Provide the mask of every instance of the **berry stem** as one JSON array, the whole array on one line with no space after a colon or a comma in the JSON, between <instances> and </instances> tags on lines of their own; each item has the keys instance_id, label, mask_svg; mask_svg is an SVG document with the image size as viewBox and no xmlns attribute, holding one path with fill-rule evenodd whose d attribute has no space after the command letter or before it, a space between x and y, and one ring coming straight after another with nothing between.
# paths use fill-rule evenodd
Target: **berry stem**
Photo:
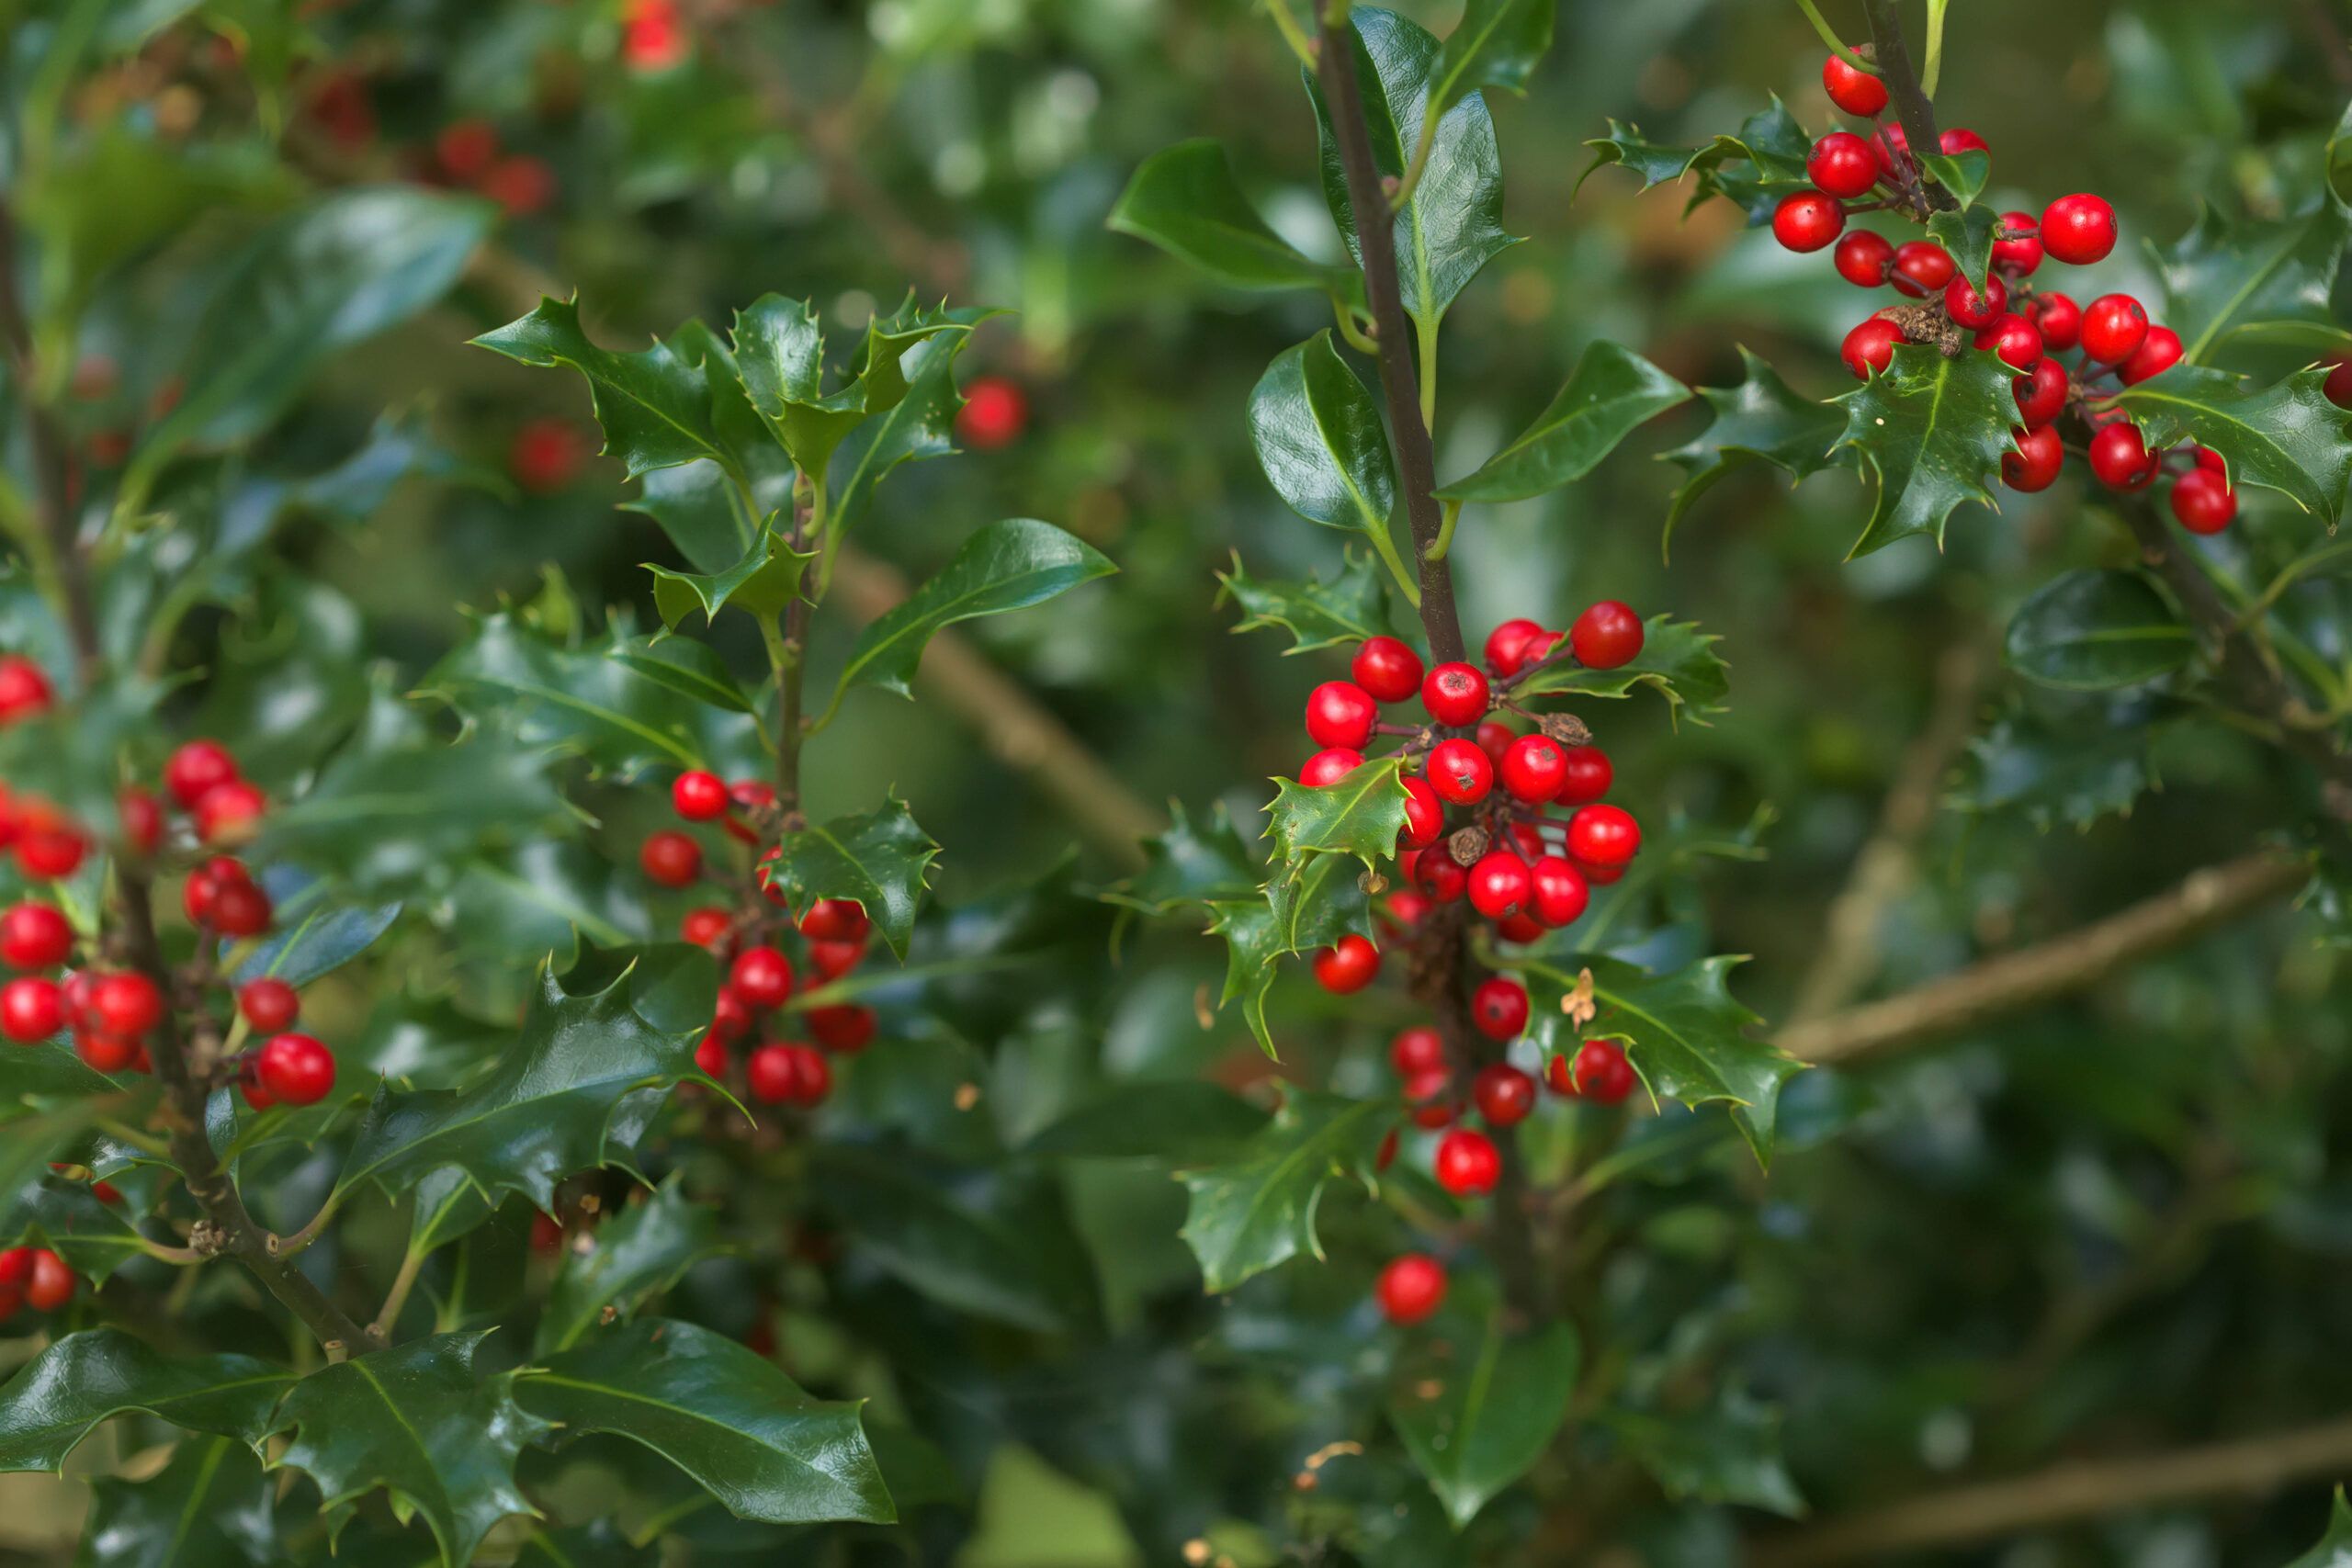
<instances>
[{"instance_id":1,"label":"berry stem","mask_svg":"<svg viewBox=\"0 0 2352 1568\"><path fill-rule=\"evenodd\" d=\"M1820 38L1835 55L1857 70L1872 76L1881 75L1881 70L1877 64L1859 54L1846 44L1822 16L1811 0L1797 0L1797 4Z\"/></svg>"}]
</instances>

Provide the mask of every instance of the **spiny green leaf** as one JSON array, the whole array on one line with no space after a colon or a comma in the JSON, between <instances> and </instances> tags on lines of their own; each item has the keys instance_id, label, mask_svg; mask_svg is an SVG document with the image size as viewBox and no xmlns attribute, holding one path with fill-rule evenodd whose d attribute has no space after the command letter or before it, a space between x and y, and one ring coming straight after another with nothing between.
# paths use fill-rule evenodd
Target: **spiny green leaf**
<instances>
[{"instance_id":1,"label":"spiny green leaf","mask_svg":"<svg viewBox=\"0 0 2352 1568\"><path fill-rule=\"evenodd\" d=\"M730 344L748 397L798 468L821 475L839 444L865 416L862 389L854 383L829 396L824 392L823 334L815 308L805 301L768 293L735 314Z\"/></svg>"},{"instance_id":2,"label":"spiny green leaf","mask_svg":"<svg viewBox=\"0 0 2352 1568\"><path fill-rule=\"evenodd\" d=\"M2156 784L2153 752L2167 715L2146 688L2078 698L2051 713L2049 697L2001 715L1970 743L1968 770L1946 798L1949 804L1972 812L2019 811L2037 830L2045 832L2061 823L2084 830L2110 814L2128 814L2140 796Z\"/></svg>"},{"instance_id":3,"label":"spiny green leaf","mask_svg":"<svg viewBox=\"0 0 2352 1568\"><path fill-rule=\"evenodd\" d=\"M1748 116L1736 134L1713 138L1700 166L1706 173L1692 198L1692 206L1712 191L1725 196L1747 211L1751 226L1768 223L1779 200L1789 193L1812 186L1806 164L1813 140L1775 93L1766 107Z\"/></svg>"},{"instance_id":4,"label":"spiny green leaf","mask_svg":"<svg viewBox=\"0 0 2352 1568\"><path fill-rule=\"evenodd\" d=\"M47 1174L17 1188L0 1210L0 1245L28 1243L47 1247L60 1254L78 1275L96 1284L103 1283L116 1269L145 1253L146 1244L119 1207L102 1201L93 1194L87 1183ZM18 1136L18 1129L11 1127L8 1136Z\"/></svg>"},{"instance_id":5,"label":"spiny green leaf","mask_svg":"<svg viewBox=\"0 0 2352 1568\"><path fill-rule=\"evenodd\" d=\"M0 1391L0 1471L54 1471L99 1422L131 1410L146 1411L174 1425L259 1445L279 1397L296 1380L294 1374L247 1356L231 1353L167 1356L119 1329L100 1328L70 1333L40 1352Z\"/></svg>"},{"instance_id":6,"label":"spiny green leaf","mask_svg":"<svg viewBox=\"0 0 2352 1568\"><path fill-rule=\"evenodd\" d=\"M1201 1265L1206 1291L1219 1294L1304 1251L1322 1258L1315 1215L1325 1188L1333 1177L1352 1178L1370 1190L1375 1189L1374 1163L1379 1145L1396 1119L1398 1107L1385 1100L1361 1100L1301 1090L1289 1096L1270 1123L1230 1160L1187 1172L1182 1178L1189 1197L1188 1214L1181 1234Z\"/></svg>"},{"instance_id":7,"label":"spiny green leaf","mask_svg":"<svg viewBox=\"0 0 2352 1568\"><path fill-rule=\"evenodd\" d=\"M1989 179L1991 163L1990 154L1980 149L1965 149L1957 153L1926 152L1917 155L1917 161L1936 183L1948 190L1963 209L1973 205Z\"/></svg>"},{"instance_id":8,"label":"spiny green leaf","mask_svg":"<svg viewBox=\"0 0 2352 1568\"><path fill-rule=\"evenodd\" d=\"M907 356L916 367L906 378L903 397L888 410L865 419L843 440L828 470L828 489L832 498L830 525L845 535L860 525L872 507L874 495L881 481L903 463L944 456L952 450L953 425L962 402L954 379L955 363L968 342L969 333L959 333L918 343Z\"/></svg>"},{"instance_id":9,"label":"spiny green leaf","mask_svg":"<svg viewBox=\"0 0 2352 1568\"><path fill-rule=\"evenodd\" d=\"M1218 574L1221 600L1228 595L1244 612L1236 632L1274 627L1290 633L1294 645L1284 656L1308 652L1390 634L1390 610L1385 575L1374 557L1348 549L1338 570L1329 581L1314 577L1303 581L1250 579L1236 550L1231 571Z\"/></svg>"},{"instance_id":10,"label":"spiny green leaf","mask_svg":"<svg viewBox=\"0 0 2352 1568\"><path fill-rule=\"evenodd\" d=\"M1621 166L1641 176L1643 191L1680 179L1695 167L1711 167L1717 159L1707 148L1665 146L1648 141L1635 125L1608 118L1605 136L1587 140L1584 145L1594 150L1595 156L1577 181L1575 191L1599 169L1610 166Z\"/></svg>"},{"instance_id":11,"label":"spiny green leaf","mask_svg":"<svg viewBox=\"0 0 2352 1568\"><path fill-rule=\"evenodd\" d=\"M2312 1550L2297 1559L2286 1568L2344 1568L2352 1562L2352 1503L2348 1503L2345 1487L2340 1484L2335 1489L2330 1508L2326 1533Z\"/></svg>"},{"instance_id":12,"label":"spiny green leaf","mask_svg":"<svg viewBox=\"0 0 2352 1568\"><path fill-rule=\"evenodd\" d=\"M1769 364L1740 345L1745 376L1738 387L1695 389L1716 416L1707 428L1687 444L1659 456L1683 468L1687 476L1670 503L1662 538L1662 553L1670 547L1672 532L1701 496L1737 468L1758 462L1781 469L1793 483L1832 465L1831 448L1846 422L1838 407L1796 394Z\"/></svg>"},{"instance_id":13,"label":"spiny green leaf","mask_svg":"<svg viewBox=\"0 0 2352 1568\"><path fill-rule=\"evenodd\" d=\"M2196 654L2195 637L2150 584L2136 573L2120 570L2079 570L2064 573L2043 585L2021 606L2007 629L2004 658L2011 669L2041 684L2074 691L2097 691L2141 683L2186 666Z\"/></svg>"},{"instance_id":14,"label":"spiny green leaf","mask_svg":"<svg viewBox=\"0 0 2352 1568\"><path fill-rule=\"evenodd\" d=\"M2230 482L2276 490L2334 526L2352 470L2352 438L2346 434L2348 416L2324 392L2326 368L2308 367L2267 387L2257 387L2242 377L2199 366L2183 364L2116 393L2110 403L2133 417L2152 451L2191 440L2222 456Z\"/></svg>"},{"instance_id":15,"label":"spiny green leaf","mask_svg":"<svg viewBox=\"0 0 2352 1568\"><path fill-rule=\"evenodd\" d=\"M672 1286L691 1264L722 1248L716 1206L688 1201L675 1175L640 1201L631 1202L594 1234L594 1246L586 1251L567 1251L549 1292L537 1331L537 1350L543 1355L571 1348L608 1308L627 1318L648 1298Z\"/></svg>"},{"instance_id":16,"label":"spiny green leaf","mask_svg":"<svg viewBox=\"0 0 2352 1568\"><path fill-rule=\"evenodd\" d=\"M1662 614L1645 623L1643 649L1632 660L1611 670L1592 670L1567 660L1541 667L1514 688L1514 695L1521 700L1554 694L1615 698L1629 695L1637 686L1654 690L1667 700L1675 720L1686 716L1700 723L1725 708L1729 687L1728 667L1713 649L1719 637L1702 632L1691 623L1671 621Z\"/></svg>"},{"instance_id":17,"label":"spiny green leaf","mask_svg":"<svg viewBox=\"0 0 2352 1568\"><path fill-rule=\"evenodd\" d=\"M263 1568L286 1561L277 1543L274 1515L276 1489L252 1450L225 1437L183 1440L162 1472L138 1483L113 1476L94 1477L92 1511L84 1529L85 1563L110 1568L224 1568L240 1563Z\"/></svg>"},{"instance_id":18,"label":"spiny green leaf","mask_svg":"<svg viewBox=\"0 0 2352 1568\"><path fill-rule=\"evenodd\" d=\"M1300 515L1325 525L1358 531L1375 540L1386 538L1396 491L1395 465L1385 429L1371 392L1340 355L1328 329L1276 356L1251 392L1249 407L1250 430L1262 470L1278 495Z\"/></svg>"},{"instance_id":19,"label":"spiny green leaf","mask_svg":"<svg viewBox=\"0 0 2352 1568\"><path fill-rule=\"evenodd\" d=\"M2310 210L2284 219L2230 219L2207 207L2188 233L2170 246L2147 246L2165 291L2164 322L2180 334L2186 362L2203 365L2239 335L2258 343L2288 343L2311 350L2338 347L2345 334L2331 308L2331 295L2352 233L2352 206L2327 191Z\"/></svg>"},{"instance_id":20,"label":"spiny green leaf","mask_svg":"<svg viewBox=\"0 0 2352 1568\"><path fill-rule=\"evenodd\" d=\"M1849 554L1850 559L1916 534L1934 536L1939 547L1950 512L1965 501L1995 505L1989 481L1996 476L2002 457L2013 449L2010 434L2016 415L2013 373L1989 351L1967 349L1948 359L1934 345L1901 344L1894 349L1890 369L1834 400L1845 409L1848 423L1836 449L1852 448L1880 479L1879 493L1871 519Z\"/></svg>"},{"instance_id":21,"label":"spiny green leaf","mask_svg":"<svg viewBox=\"0 0 2352 1568\"><path fill-rule=\"evenodd\" d=\"M514 1400L514 1373L484 1374L474 1363L485 1334L439 1334L326 1367L295 1383L277 1408L270 1431L293 1435L276 1464L302 1471L319 1484L333 1529L348 1517L359 1497L379 1489L424 1520L449 1568L467 1565L493 1525L511 1515L539 1516L514 1483L514 1470L523 1446L547 1437L549 1425L522 1409Z\"/></svg>"},{"instance_id":22,"label":"spiny green leaf","mask_svg":"<svg viewBox=\"0 0 2352 1568\"><path fill-rule=\"evenodd\" d=\"M665 626L674 631L688 615L699 611L707 624L729 605L771 625L800 592L806 567L818 557L814 551L795 551L770 519L741 558L723 571L707 574L683 572L650 562L645 567L654 579L655 604Z\"/></svg>"},{"instance_id":23,"label":"spiny green leaf","mask_svg":"<svg viewBox=\"0 0 2352 1568\"><path fill-rule=\"evenodd\" d=\"M1228 949L1227 969L1219 1001L1220 1009L1240 999L1246 1021L1268 1059L1279 1059L1264 1009L1276 976L1275 960L1281 955L1274 912L1263 889L1252 889L1254 897L1209 900L1204 907L1209 918L1206 932L1226 940Z\"/></svg>"},{"instance_id":24,"label":"spiny green leaf","mask_svg":"<svg viewBox=\"0 0 2352 1568\"><path fill-rule=\"evenodd\" d=\"M1153 155L1136 169L1108 219L1109 228L1144 240L1197 268L1225 287L1248 289L1309 288L1345 291L1352 285L1360 293L1360 280L1348 269L1313 262L1274 233L1255 212L1239 188L1224 149L1213 139L1184 141Z\"/></svg>"},{"instance_id":25,"label":"spiny green leaf","mask_svg":"<svg viewBox=\"0 0 2352 1568\"><path fill-rule=\"evenodd\" d=\"M816 1401L764 1358L714 1332L688 1323L651 1319L595 1333L526 1374L516 1390L523 1404L571 1437L605 1431L650 1448L690 1475L738 1517L780 1524L838 1520L891 1523L897 1515L861 1427L858 1404Z\"/></svg>"},{"instance_id":26,"label":"spiny green leaf","mask_svg":"<svg viewBox=\"0 0 2352 1568\"><path fill-rule=\"evenodd\" d=\"M1195 824L1182 801L1170 802L1170 827L1143 841L1146 869L1101 895L1107 901L1159 917L1182 907L1252 895L1261 887L1264 874L1258 859L1247 849L1222 800L1213 804L1205 818Z\"/></svg>"},{"instance_id":27,"label":"spiny green leaf","mask_svg":"<svg viewBox=\"0 0 2352 1568\"><path fill-rule=\"evenodd\" d=\"M1505 502L1539 495L1583 477L1643 423L1690 400L1690 389L1641 356L1603 339L1586 348L1566 385L1535 421L1472 474L1438 491L1441 500Z\"/></svg>"},{"instance_id":28,"label":"spiny green leaf","mask_svg":"<svg viewBox=\"0 0 2352 1568\"><path fill-rule=\"evenodd\" d=\"M531 313L471 341L477 344L536 367L571 367L590 381L596 415L605 432L606 453L623 462L630 477L701 459L712 459L731 469L736 467L716 427L707 371L671 344L659 342L643 350L622 354L593 344L581 325L576 297L563 301L544 298Z\"/></svg>"},{"instance_id":29,"label":"spiny green leaf","mask_svg":"<svg viewBox=\"0 0 2352 1568\"><path fill-rule=\"evenodd\" d=\"M1033 518L1008 518L988 525L970 535L947 566L897 605L867 625L854 642L840 678L835 703L853 686L870 683L911 698L911 681L931 637L943 627L960 621L1026 608L1118 569L1105 557L1066 531Z\"/></svg>"},{"instance_id":30,"label":"spiny green leaf","mask_svg":"<svg viewBox=\"0 0 2352 1568\"><path fill-rule=\"evenodd\" d=\"M820 898L850 898L859 903L894 953L903 959L938 845L918 826L906 804L892 795L877 809L785 833L775 857L761 862L762 886L779 890L796 919Z\"/></svg>"},{"instance_id":31,"label":"spiny green leaf","mask_svg":"<svg viewBox=\"0 0 2352 1568\"><path fill-rule=\"evenodd\" d=\"M1927 226L1928 236L1951 254L1959 275L1981 293L1984 291L1989 275L1995 233L2000 222L1999 215L1989 207L1968 206L1941 209L1930 215Z\"/></svg>"},{"instance_id":32,"label":"spiny green leaf","mask_svg":"<svg viewBox=\"0 0 2352 1568\"><path fill-rule=\"evenodd\" d=\"M1396 838L1404 826L1408 795L1401 782L1402 758L1389 757L1365 762L1331 784L1309 787L1293 779L1277 779L1277 795L1268 807L1270 822L1265 836L1274 840L1278 856L1287 861L1312 854L1345 854L1360 859L1368 870L1395 856Z\"/></svg>"},{"instance_id":33,"label":"spiny green leaf","mask_svg":"<svg viewBox=\"0 0 2352 1568\"><path fill-rule=\"evenodd\" d=\"M1386 1411L1408 1451L1458 1530L1466 1527L1488 1501L1525 1472L1549 1450L1566 1416L1580 1363L1580 1343L1574 1325L1559 1321L1515 1332L1506 1326L1500 1298L1475 1276L1452 1293L1431 1333L1442 1337L1452 1354L1391 1394Z\"/></svg>"}]
</instances>

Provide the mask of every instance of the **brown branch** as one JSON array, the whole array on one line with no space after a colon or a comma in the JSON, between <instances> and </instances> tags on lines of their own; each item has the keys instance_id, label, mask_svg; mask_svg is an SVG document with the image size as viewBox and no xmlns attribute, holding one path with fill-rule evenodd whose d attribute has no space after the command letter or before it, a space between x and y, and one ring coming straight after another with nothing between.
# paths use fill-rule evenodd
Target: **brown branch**
<instances>
[{"instance_id":1,"label":"brown branch","mask_svg":"<svg viewBox=\"0 0 2352 1568\"><path fill-rule=\"evenodd\" d=\"M1939 152L1939 140L1932 107L1910 59L1907 45L1892 0L1865 0L1865 10L1872 38L1872 61L1880 67L1882 80L1893 100L1912 155ZM1921 190L1928 208L1950 208L1955 204L1952 196L1939 186L1925 186Z\"/></svg>"},{"instance_id":2,"label":"brown branch","mask_svg":"<svg viewBox=\"0 0 2352 1568\"><path fill-rule=\"evenodd\" d=\"M2334 1479L2352 1467L2352 1417L2153 1455L2065 1461L2030 1475L1952 1488L1779 1535L1758 1535L1749 1543L1748 1561L1766 1568L1802 1568L1868 1559L1885 1560L1907 1552L1986 1540L2137 1509L2224 1498L2259 1498L2300 1481Z\"/></svg>"},{"instance_id":3,"label":"brown branch","mask_svg":"<svg viewBox=\"0 0 2352 1568\"><path fill-rule=\"evenodd\" d=\"M2192 874L2177 886L2050 942L1989 959L1894 997L1860 1006L1784 1030L1776 1042L1793 1057L1815 1065L1838 1064L1965 1030L1989 1019L2086 989L2119 969L2155 953L2181 945L2299 887L2309 874L2301 859L2261 852Z\"/></svg>"}]
</instances>

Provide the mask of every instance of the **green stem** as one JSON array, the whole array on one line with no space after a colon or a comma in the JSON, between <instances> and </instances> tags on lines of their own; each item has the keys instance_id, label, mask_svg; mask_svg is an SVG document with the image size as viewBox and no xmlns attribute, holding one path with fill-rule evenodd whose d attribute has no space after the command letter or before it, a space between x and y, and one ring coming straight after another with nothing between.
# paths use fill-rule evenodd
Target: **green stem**
<instances>
[{"instance_id":1,"label":"green stem","mask_svg":"<svg viewBox=\"0 0 2352 1568\"><path fill-rule=\"evenodd\" d=\"M1922 90L1931 100L1939 87L1945 20L1949 0L1928 0L1928 21L1921 84Z\"/></svg>"},{"instance_id":2,"label":"green stem","mask_svg":"<svg viewBox=\"0 0 2352 1568\"><path fill-rule=\"evenodd\" d=\"M405 1252L401 1265L368 1331L379 1343L387 1342L425 1261L426 1253L412 1245Z\"/></svg>"},{"instance_id":3,"label":"green stem","mask_svg":"<svg viewBox=\"0 0 2352 1568\"><path fill-rule=\"evenodd\" d=\"M1833 52L1849 65L1872 76L1880 75L1880 70L1873 62L1860 56L1845 44L1818 11L1811 0L1795 0L1799 6L1822 39Z\"/></svg>"},{"instance_id":4,"label":"green stem","mask_svg":"<svg viewBox=\"0 0 2352 1568\"><path fill-rule=\"evenodd\" d=\"M1370 355L1376 355L1378 351L1377 342L1359 327L1349 307L1335 296L1332 300L1338 330L1343 340L1359 352Z\"/></svg>"},{"instance_id":5,"label":"green stem","mask_svg":"<svg viewBox=\"0 0 2352 1568\"><path fill-rule=\"evenodd\" d=\"M1285 42L1300 63L1311 71L1314 62L1313 46L1289 8L1289 0L1267 0L1267 7Z\"/></svg>"},{"instance_id":6,"label":"green stem","mask_svg":"<svg viewBox=\"0 0 2352 1568\"><path fill-rule=\"evenodd\" d=\"M1421 589L1397 550L1387 526L1366 531L1377 552L1391 572L1408 603L1418 610L1422 603Z\"/></svg>"},{"instance_id":7,"label":"green stem","mask_svg":"<svg viewBox=\"0 0 2352 1568\"><path fill-rule=\"evenodd\" d=\"M1432 100L1424 105L1423 122L1415 150L1398 182L1396 189L1390 200L1390 211L1400 213L1412 197L1433 148L1434 138L1442 117L1437 112L1440 107Z\"/></svg>"},{"instance_id":8,"label":"green stem","mask_svg":"<svg viewBox=\"0 0 2352 1568\"><path fill-rule=\"evenodd\" d=\"M1424 553L1424 558L1434 561L1444 560L1449 551L1462 505L1460 501L1449 500L1442 502L1442 521L1437 536Z\"/></svg>"},{"instance_id":9,"label":"green stem","mask_svg":"<svg viewBox=\"0 0 2352 1568\"><path fill-rule=\"evenodd\" d=\"M1440 321L1434 315L1417 320L1416 328L1419 349L1418 372L1419 401L1424 427L1433 434L1436 422L1438 357Z\"/></svg>"}]
</instances>

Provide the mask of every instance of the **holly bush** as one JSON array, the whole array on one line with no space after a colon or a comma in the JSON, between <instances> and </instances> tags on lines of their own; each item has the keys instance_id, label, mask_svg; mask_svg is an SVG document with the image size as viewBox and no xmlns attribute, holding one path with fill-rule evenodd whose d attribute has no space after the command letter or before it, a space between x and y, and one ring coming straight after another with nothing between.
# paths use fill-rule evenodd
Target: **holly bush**
<instances>
[{"instance_id":1,"label":"holly bush","mask_svg":"<svg viewBox=\"0 0 2352 1568\"><path fill-rule=\"evenodd\" d=\"M2334 1563L2352 1550L2343 1303L2351 1286L2352 560L2336 535L2352 478L2352 49L2328 5L1405 1L0 0L0 1558L83 1564L936 1562L956 1568L1604 1562Z\"/></svg>"}]
</instances>

